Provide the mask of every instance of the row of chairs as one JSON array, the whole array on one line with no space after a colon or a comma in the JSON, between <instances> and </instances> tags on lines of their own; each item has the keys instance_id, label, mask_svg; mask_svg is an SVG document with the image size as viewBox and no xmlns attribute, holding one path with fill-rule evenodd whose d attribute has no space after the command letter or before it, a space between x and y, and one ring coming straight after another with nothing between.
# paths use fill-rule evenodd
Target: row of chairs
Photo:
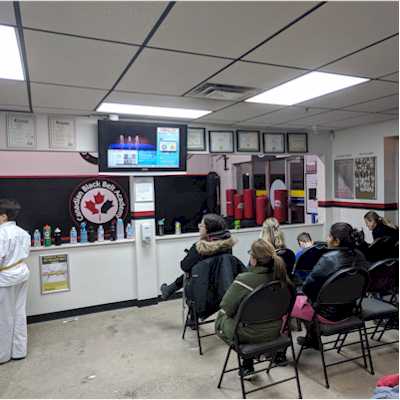
<instances>
[{"instance_id":1,"label":"row of chairs","mask_svg":"<svg viewBox=\"0 0 400 400\"><path fill-rule=\"evenodd\" d=\"M352 268L341 270L329 279L321 289L317 301L313 306L317 313L321 306L332 304L338 305L357 302L354 315L342 323L331 325L323 324L315 317L313 322L316 328L326 387L329 388L327 368L339 364L362 358L365 369L374 374L373 364L370 349L395 342L381 343L371 346L368 337L368 331L372 332L371 339L377 338L378 343L386 331L395 328L398 315L398 304L397 300L398 286L398 259L389 259L374 264L368 272ZM296 358L294 350L291 329L291 325L288 318L285 325L285 334L271 342L256 344L241 344L236 333L232 343L228 343L229 346L218 386L221 386L224 374L231 371L239 370L243 399L248 394L289 380L296 379L299 398L302 396L297 367L298 362L304 349L302 345ZM241 305L237 315L237 328L242 324L250 325L280 319L289 314L295 300L296 294L294 290L288 287L282 288L278 282L272 282L262 286L250 294ZM262 355L269 363L268 367L255 372L268 371L275 367L274 358L277 352L285 350L291 346L293 361L294 375L280 381L248 391L245 390L245 383L243 375L243 360L248 358L257 359ZM359 356L346 359L327 364L325 360L325 352L336 350L340 355L344 347L359 344L361 351ZM231 369L226 368L232 349L237 353L238 367ZM197 334L200 354L202 354L201 347L201 336L199 332L199 325L213 321L196 322L195 327ZM359 341L346 342L350 333L358 333ZM336 336L334 340L324 342L321 338ZM377 321L374 325L367 328L366 322ZM184 334L186 330L188 320L186 319ZM266 309L265 304L271 305Z\"/></svg>"}]
</instances>

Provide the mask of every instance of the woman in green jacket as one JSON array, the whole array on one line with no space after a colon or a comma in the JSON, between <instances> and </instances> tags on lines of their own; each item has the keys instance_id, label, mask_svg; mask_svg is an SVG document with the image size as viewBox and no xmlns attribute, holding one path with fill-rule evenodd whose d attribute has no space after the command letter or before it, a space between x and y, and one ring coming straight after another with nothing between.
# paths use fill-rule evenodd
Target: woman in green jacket
<instances>
[{"instance_id":1,"label":"woman in green jacket","mask_svg":"<svg viewBox=\"0 0 400 400\"><path fill-rule=\"evenodd\" d=\"M263 239L259 239L252 244L250 252L250 267L248 271L237 276L235 280L225 294L220 305L220 310L216 320L216 333L224 340L229 342L233 340L235 321L235 317L241 303L247 295L261 285L271 281L278 280L289 285L285 264L281 257L277 256L273 245ZM273 340L280 336L282 321L273 321L249 327L239 327L238 332L240 343L258 343ZM253 364L253 360L244 360L245 376L254 372ZM283 353L278 360L274 361L283 364L285 357Z\"/></svg>"}]
</instances>

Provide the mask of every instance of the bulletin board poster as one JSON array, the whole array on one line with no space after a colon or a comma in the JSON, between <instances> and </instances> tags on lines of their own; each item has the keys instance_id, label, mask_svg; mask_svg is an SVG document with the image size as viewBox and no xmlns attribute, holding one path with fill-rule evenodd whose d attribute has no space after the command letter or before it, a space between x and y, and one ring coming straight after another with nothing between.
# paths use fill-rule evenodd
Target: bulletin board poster
<instances>
[{"instance_id":1,"label":"bulletin board poster","mask_svg":"<svg viewBox=\"0 0 400 400\"><path fill-rule=\"evenodd\" d=\"M354 159L339 159L334 161L334 185L335 197L341 199L354 199Z\"/></svg>"},{"instance_id":2,"label":"bulletin board poster","mask_svg":"<svg viewBox=\"0 0 400 400\"><path fill-rule=\"evenodd\" d=\"M355 158L355 191L356 198L365 199L376 199L376 157L364 157L360 158Z\"/></svg>"},{"instance_id":3,"label":"bulletin board poster","mask_svg":"<svg viewBox=\"0 0 400 400\"><path fill-rule=\"evenodd\" d=\"M68 254L57 254L53 255L40 255L40 267L41 289L41 294L47 294L66 291L70 291L70 280L69 267Z\"/></svg>"}]
</instances>

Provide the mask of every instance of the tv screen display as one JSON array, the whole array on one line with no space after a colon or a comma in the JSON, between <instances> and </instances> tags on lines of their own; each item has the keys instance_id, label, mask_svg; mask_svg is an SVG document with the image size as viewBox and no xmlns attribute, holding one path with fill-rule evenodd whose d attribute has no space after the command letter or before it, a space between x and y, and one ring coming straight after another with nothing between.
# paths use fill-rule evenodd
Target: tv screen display
<instances>
[{"instance_id":1,"label":"tv screen display","mask_svg":"<svg viewBox=\"0 0 400 400\"><path fill-rule=\"evenodd\" d=\"M98 120L98 136L99 172L126 172L139 171L143 172L160 171L186 171L186 155L187 151L186 142L187 125L144 123L125 121Z\"/></svg>"}]
</instances>

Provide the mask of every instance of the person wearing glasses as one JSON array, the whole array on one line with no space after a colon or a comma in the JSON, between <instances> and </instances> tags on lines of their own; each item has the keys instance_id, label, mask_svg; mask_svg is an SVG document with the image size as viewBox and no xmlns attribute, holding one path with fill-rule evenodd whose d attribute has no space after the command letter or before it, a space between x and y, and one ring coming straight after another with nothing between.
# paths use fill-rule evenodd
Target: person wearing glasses
<instances>
[{"instance_id":1,"label":"person wearing glasses","mask_svg":"<svg viewBox=\"0 0 400 400\"><path fill-rule=\"evenodd\" d=\"M182 261L180 264L181 269L186 273L190 273L193 267L199 262L207 258L224 254L232 254L232 248L235 244L235 240L231 236L224 219L220 216L216 214L205 214L199 226L200 240L193 244ZM169 285L163 283L160 288L162 299L166 300L170 297L177 291L183 288L184 275L182 273L174 282Z\"/></svg>"}]
</instances>

